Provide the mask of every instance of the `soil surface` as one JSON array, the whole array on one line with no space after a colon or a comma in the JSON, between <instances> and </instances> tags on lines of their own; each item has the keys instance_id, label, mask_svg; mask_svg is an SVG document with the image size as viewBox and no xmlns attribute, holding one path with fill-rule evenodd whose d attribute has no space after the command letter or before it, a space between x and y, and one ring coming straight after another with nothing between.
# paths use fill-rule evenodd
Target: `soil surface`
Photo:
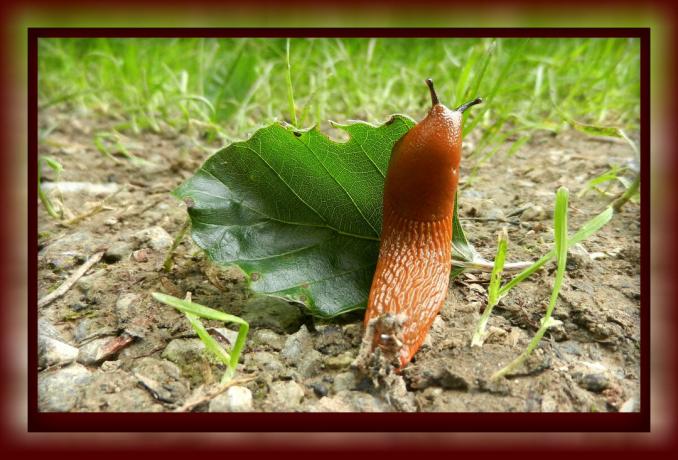
<instances>
[{"instance_id":1,"label":"soil surface","mask_svg":"<svg viewBox=\"0 0 678 460\"><path fill-rule=\"evenodd\" d=\"M118 153L109 158L96 150L95 133L111 129L115 122L84 114L47 111L40 113L40 154L54 157L65 167L59 177L45 166L42 180L53 201L65 205L65 220L52 219L39 204L38 298L48 295L97 252L105 253L63 296L39 309L39 406L41 411L462 411L639 411L640 307L640 206L630 201L604 228L570 252L567 274L553 315L561 323L551 328L523 367L506 378L491 382L490 376L520 354L536 331L549 301L556 266L552 261L499 302L488 323L488 335L482 347L470 347L472 333L487 302L488 273L465 273L452 281L446 303L423 346L390 391L376 388L350 368L362 338L362 311L331 322L315 321L293 304L251 296L238 270L212 266L187 235L176 249L170 271L163 270L164 260L187 217L185 205L169 194L221 146L193 132L170 137L152 134L127 135L124 141L130 152L148 162L133 162ZM510 157L501 149L491 161L479 166L472 158L463 162L459 212L469 240L486 259L493 260L498 230L507 226L509 237L508 261L534 261L553 247L552 214L555 190L562 184L570 189L570 234L605 207L611 198L594 191L577 197L587 181L612 167L634 160L628 145L569 131L556 136L541 132ZM252 324L233 385L224 391L216 385L225 369L206 350L182 314L150 297L155 290L183 298L190 291L195 302L242 316ZM220 323L205 321L213 337L231 344L235 334ZM610 195L623 190L616 181L609 186ZM464 152L474 151L471 138Z\"/></svg>"}]
</instances>

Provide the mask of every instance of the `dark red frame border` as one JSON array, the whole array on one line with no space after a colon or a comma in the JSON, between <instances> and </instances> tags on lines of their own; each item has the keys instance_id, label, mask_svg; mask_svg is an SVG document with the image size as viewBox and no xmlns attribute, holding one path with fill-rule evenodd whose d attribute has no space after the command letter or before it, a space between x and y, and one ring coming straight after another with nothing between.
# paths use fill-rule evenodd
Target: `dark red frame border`
<instances>
[{"instance_id":1,"label":"dark red frame border","mask_svg":"<svg viewBox=\"0 0 678 460\"><path fill-rule=\"evenodd\" d=\"M37 90L37 44L40 37L336 37L548 37L624 37L639 38L641 43L641 294L641 411L637 413L401 413L186 413L46 413L37 411L37 208L28 211L28 429L32 432L195 432L222 431L351 432L525 432L650 432L650 202L650 28L482 28L478 29L442 28L267 28L263 29L245 28L216 29L212 28L28 28L28 203L36 203L38 119Z\"/></svg>"}]
</instances>

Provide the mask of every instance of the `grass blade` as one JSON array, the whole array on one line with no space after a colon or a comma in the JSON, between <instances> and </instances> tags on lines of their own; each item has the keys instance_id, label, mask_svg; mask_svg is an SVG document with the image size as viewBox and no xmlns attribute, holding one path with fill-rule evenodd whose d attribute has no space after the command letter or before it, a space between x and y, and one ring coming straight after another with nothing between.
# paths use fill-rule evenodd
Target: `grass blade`
<instances>
[{"instance_id":1,"label":"grass blade","mask_svg":"<svg viewBox=\"0 0 678 460\"><path fill-rule=\"evenodd\" d=\"M557 192L554 219L554 230L555 250L557 258L557 269L554 283L548 308L544 316L541 321L541 326L529 344L525 351L509 364L494 374L491 378L493 380L509 374L522 365L527 358L538 345L546 331L553 324L552 315L563 280L566 266L568 245L567 232L567 212L569 192L565 187L560 187Z\"/></svg>"},{"instance_id":2,"label":"grass blade","mask_svg":"<svg viewBox=\"0 0 678 460\"><path fill-rule=\"evenodd\" d=\"M498 303L499 297L499 288L503 271L508 241L508 236L506 228L504 227L498 236L498 246L491 275L488 291L488 303L477 325L471 342L471 346L482 346L485 334L486 326L490 315L494 307Z\"/></svg>"},{"instance_id":3,"label":"grass blade","mask_svg":"<svg viewBox=\"0 0 678 460\"><path fill-rule=\"evenodd\" d=\"M192 326L207 348L221 361L228 366L222 378L222 383L229 381L234 375L241 352L244 346L249 329L249 324L239 317L206 307L202 305L186 300L181 299L165 294L155 292L151 295L159 301L175 308L185 313ZM235 344L232 347L230 355L209 335L198 318L200 317L215 320L239 324L239 329Z\"/></svg>"},{"instance_id":4,"label":"grass blade","mask_svg":"<svg viewBox=\"0 0 678 460\"><path fill-rule=\"evenodd\" d=\"M290 117L291 124L296 127L297 125L296 109L294 99L294 95L293 90L291 73L290 52L290 41L289 37L286 41L286 63L287 67L286 78L287 84L288 106Z\"/></svg>"},{"instance_id":5,"label":"grass blade","mask_svg":"<svg viewBox=\"0 0 678 460\"><path fill-rule=\"evenodd\" d=\"M607 207L604 211L588 221L566 242L568 248L586 239L605 225L612 217L614 213L612 207ZM546 263L556 256L556 249L554 248L531 265L522 271L502 287L499 291L499 298L505 296L511 289L534 273Z\"/></svg>"}]
</instances>

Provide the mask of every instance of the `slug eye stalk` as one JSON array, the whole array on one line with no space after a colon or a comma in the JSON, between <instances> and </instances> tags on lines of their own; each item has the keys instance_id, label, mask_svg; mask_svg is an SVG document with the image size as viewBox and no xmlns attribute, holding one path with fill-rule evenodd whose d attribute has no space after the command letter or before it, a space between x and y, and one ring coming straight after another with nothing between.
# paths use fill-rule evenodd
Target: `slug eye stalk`
<instances>
[{"instance_id":1,"label":"slug eye stalk","mask_svg":"<svg viewBox=\"0 0 678 460\"><path fill-rule=\"evenodd\" d=\"M455 111L460 111L458 112L464 113L468 108L472 106L477 105L483 102L482 98L479 97L471 101L465 103L456 108Z\"/></svg>"}]
</instances>

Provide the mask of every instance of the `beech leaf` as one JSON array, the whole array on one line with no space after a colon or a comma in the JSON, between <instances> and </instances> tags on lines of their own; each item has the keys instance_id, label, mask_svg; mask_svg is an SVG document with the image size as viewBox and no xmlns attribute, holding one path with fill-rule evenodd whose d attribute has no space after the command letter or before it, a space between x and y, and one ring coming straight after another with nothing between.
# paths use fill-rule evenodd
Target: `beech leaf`
<instances>
[{"instance_id":1,"label":"beech leaf","mask_svg":"<svg viewBox=\"0 0 678 460\"><path fill-rule=\"evenodd\" d=\"M303 303L314 315L327 318L365 307L378 255L382 216L382 201L384 180L393 146L416 122L405 115L394 115L386 122L377 126L360 121L333 125L349 134L349 141L339 143L327 137L315 127L301 131L287 124L275 123L256 131L249 140L231 144L212 155L193 176L173 192L187 203L192 226L192 237L214 262L224 266L237 265L247 276L252 291ZM455 210L454 233L455 245L454 258L468 260L474 254L461 229Z\"/></svg>"}]
</instances>

